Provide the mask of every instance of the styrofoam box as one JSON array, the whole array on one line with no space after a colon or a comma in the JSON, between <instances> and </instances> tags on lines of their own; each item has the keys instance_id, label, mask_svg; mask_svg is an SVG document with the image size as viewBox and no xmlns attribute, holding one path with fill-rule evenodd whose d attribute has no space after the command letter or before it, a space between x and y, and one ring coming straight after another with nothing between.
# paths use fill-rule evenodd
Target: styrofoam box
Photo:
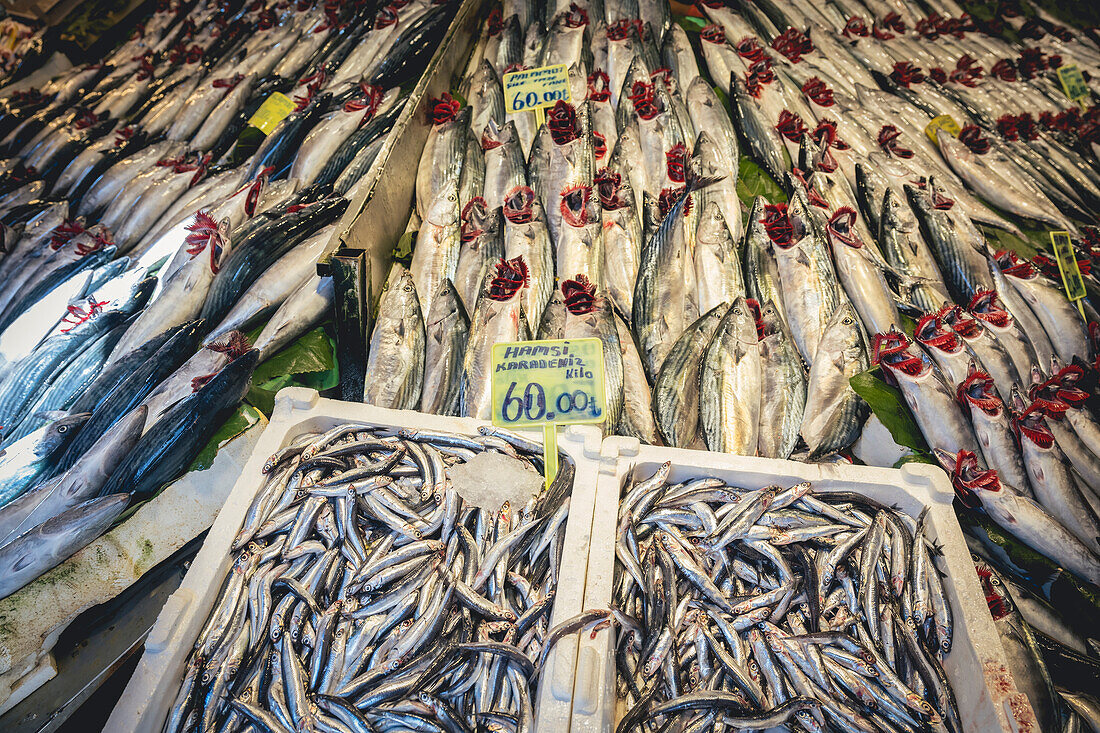
<instances>
[{"instance_id":1,"label":"styrofoam box","mask_svg":"<svg viewBox=\"0 0 1100 733\"><path fill-rule=\"evenodd\" d=\"M147 639L143 657L104 729L108 731L159 732L181 683L186 662L231 564L231 545L258 490L266 481L260 470L267 458L302 434L322 432L341 424L354 423L412 429L439 430L475 435L484 421L439 416L319 398L317 391L301 388L285 388L278 393L272 417L179 589L167 601ZM601 446L601 431L590 426L571 426L559 435L558 448L573 460L576 469L565 536L565 548L559 574L559 584L550 621L552 625L581 612ZM536 713L541 730L568 732L577 644L575 637L562 640L548 657L546 671L541 677ZM528 436L540 440L541 433Z\"/></svg>"},{"instance_id":2,"label":"styrofoam box","mask_svg":"<svg viewBox=\"0 0 1100 733\"><path fill-rule=\"evenodd\" d=\"M955 692L963 726L966 733L1039 730L1025 696L1017 691L1006 666L1005 655L977 579L962 532L951 508L952 494L945 474L933 465L907 464L899 470L830 464L814 464L640 445L635 438L609 437L603 442L602 461L596 499L584 603L585 608L607 608L612 601L618 505L621 490L629 476L648 478L665 460L673 463L669 483L701 476L718 477L731 485L753 489L775 484L786 487L803 480L811 482L817 492L836 490L855 491L916 517L925 505L930 505L928 536L942 545L944 554L938 565L946 573L945 587L954 615L953 646L943 665ZM604 630L594 636L582 635L577 662L571 733L609 733L625 712L625 704L616 699L613 631Z\"/></svg>"}]
</instances>

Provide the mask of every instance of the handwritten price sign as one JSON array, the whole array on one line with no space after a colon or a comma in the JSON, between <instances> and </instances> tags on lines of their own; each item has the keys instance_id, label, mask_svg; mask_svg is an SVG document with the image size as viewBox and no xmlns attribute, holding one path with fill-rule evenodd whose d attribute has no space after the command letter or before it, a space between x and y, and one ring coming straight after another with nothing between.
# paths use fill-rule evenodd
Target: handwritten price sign
<instances>
[{"instance_id":1,"label":"handwritten price sign","mask_svg":"<svg viewBox=\"0 0 1100 733\"><path fill-rule=\"evenodd\" d=\"M492 387L493 408L492 421L495 426L524 427L549 424L574 424L603 422L605 418L605 389L602 345L598 338L584 339L550 340L495 344L492 353L493 374Z\"/></svg>"},{"instance_id":2,"label":"handwritten price sign","mask_svg":"<svg viewBox=\"0 0 1100 733\"><path fill-rule=\"evenodd\" d=\"M554 65L505 73L503 80L505 99L509 112L514 113L536 110L552 106L559 101L571 102L571 96L567 67L563 64Z\"/></svg>"}]
</instances>

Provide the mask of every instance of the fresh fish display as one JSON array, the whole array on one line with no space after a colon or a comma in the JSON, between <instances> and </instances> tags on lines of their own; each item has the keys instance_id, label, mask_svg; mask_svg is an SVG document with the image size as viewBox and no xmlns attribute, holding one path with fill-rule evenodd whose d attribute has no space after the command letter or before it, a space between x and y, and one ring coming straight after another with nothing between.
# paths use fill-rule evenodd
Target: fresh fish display
<instances>
[{"instance_id":1,"label":"fresh fish display","mask_svg":"<svg viewBox=\"0 0 1100 733\"><path fill-rule=\"evenodd\" d=\"M720 715L733 729L802 728L818 730L932 729L962 731L958 705L942 664L952 649L954 614L938 571L926 509L915 520L852 491L815 491L810 483L747 490L706 475L670 482L671 463L664 463L651 475L628 480L619 503L614 592L609 620L615 628L616 690L624 712L616 730L631 731L658 715L688 724Z\"/></svg>"},{"instance_id":2,"label":"fresh fish display","mask_svg":"<svg viewBox=\"0 0 1100 733\"><path fill-rule=\"evenodd\" d=\"M266 481L253 500L235 540L225 579L196 643L163 729L172 731L256 724L279 730L332 726L363 731L396 725L463 726L482 715L512 721L526 731L537 723L535 701L548 653L558 639L576 631L568 623L550 627L574 476L573 464L565 456L550 487L525 501L488 507L466 500L450 471L481 454L499 454L536 476L542 469L542 446L503 430L485 426L476 436L424 430L400 430L355 423L338 425L323 433L302 435L265 463Z\"/></svg>"},{"instance_id":3,"label":"fresh fish display","mask_svg":"<svg viewBox=\"0 0 1100 733\"><path fill-rule=\"evenodd\" d=\"M281 9L264 5L172 4L153 13L142 33L109 53L100 64L67 70L32 92L0 88L0 218L4 222L0 330L0 558L7 569L0 596L8 595L70 556L183 473L245 395L255 366L324 321L333 303L332 283L315 277L315 264L328 250L336 224L408 98L409 82L429 61L423 52L442 36L459 3L419 1L381 9L349 4ZM258 142L243 133L262 104L276 92L288 95L297 107ZM258 327L267 319L253 350L238 329Z\"/></svg>"}]
</instances>

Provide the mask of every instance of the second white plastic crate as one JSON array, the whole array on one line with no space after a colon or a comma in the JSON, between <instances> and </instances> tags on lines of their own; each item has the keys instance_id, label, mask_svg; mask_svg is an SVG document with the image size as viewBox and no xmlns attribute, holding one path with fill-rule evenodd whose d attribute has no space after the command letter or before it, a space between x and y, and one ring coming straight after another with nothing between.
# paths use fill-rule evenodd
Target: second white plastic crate
<instances>
[{"instance_id":1,"label":"second white plastic crate","mask_svg":"<svg viewBox=\"0 0 1100 733\"><path fill-rule=\"evenodd\" d=\"M1004 651L981 591L967 547L951 505L952 493L945 473L930 465L907 464L898 470L834 464L814 464L642 445L634 438L610 437L603 442L602 462L596 498L584 602L585 609L608 608L612 600L618 507L621 489L629 477L650 477L665 460L673 463L669 483L702 476L714 476L736 486L754 489L774 484L785 486L808 480L817 491L853 490L916 517L925 505L929 505L929 536L944 548L939 565L945 573L945 587L955 618L953 646L943 665L956 695L965 733L1037 731L1038 726L1026 697L1016 689L1006 663ZM611 733L624 713L616 696L613 631L604 630L593 636L582 634L577 662L570 733Z\"/></svg>"},{"instance_id":2,"label":"second white plastic crate","mask_svg":"<svg viewBox=\"0 0 1100 733\"><path fill-rule=\"evenodd\" d=\"M135 672L105 727L106 731L149 733L160 731L180 685L187 660L197 636L208 617L231 561L231 545L255 496L265 481L260 469L268 457L303 434L322 432L341 424L355 423L411 429L438 430L473 435L484 421L378 408L368 405L323 399L314 390L288 387L278 393L271 421L255 448L179 589L168 599L146 641L145 651ZM600 430L589 426L571 426L559 435L558 449L570 457L576 467L556 596L550 621L551 626L582 611L601 444ZM576 636L563 639L548 657L539 688L536 713L539 730L568 733L571 710L577 642Z\"/></svg>"}]
</instances>

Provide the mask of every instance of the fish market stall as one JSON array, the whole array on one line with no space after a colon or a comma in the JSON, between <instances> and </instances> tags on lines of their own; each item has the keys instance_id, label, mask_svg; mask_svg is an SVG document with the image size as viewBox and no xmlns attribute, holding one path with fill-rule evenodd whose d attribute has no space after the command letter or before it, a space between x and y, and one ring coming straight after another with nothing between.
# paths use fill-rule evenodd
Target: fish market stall
<instances>
[{"instance_id":1,"label":"fish market stall","mask_svg":"<svg viewBox=\"0 0 1100 733\"><path fill-rule=\"evenodd\" d=\"M377 171L373 164L460 5L456 2L419 2L389 9L356 5L279 8L229 3L165 4L149 8L136 33L100 58L0 88L4 169L0 389L3 417L0 489L0 556L5 564L0 709L8 711L52 676L49 651L64 628L84 611L112 599L209 527L250 444L273 409L275 393L288 384L332 388L338 380L331 335L332 282L317 275L316 264L331 252L339 218ZM74 708L62 699L63 714L41 715L39 725L56 728ZM140 636L119 643L131 651L140 645Z\"/></svg>"},{"instance_id":2,"label":"fish market stall","mask_svg":"<svg viewBox=\"0 0 1100 733\"><path fill-rule=\"evenodd\" d=\"M1044 0L825 0L575 1L199 2L147 7L139 31L97 57L0 87L0 562L0 610L45 604L42 588L149 514L178 478L201 489L217 446L278 411L280 389L306 387L356 404L315 403L354 422L353 410L398 411L366 428L297 445L268 428L272 472L244 467L195 570L167 607L111 727L253 728L448 729L667 725L860 729L1059 729L1100 723L1100 649L1091 620L1100 616L1100 282L1100 100L1089 85L1100 72L1100 41L1087 7L1075 18ZM473 507L454 498L461 467L506 456L543 471L534 443L490 433L495 344L594 338L602 361L604 453L628 439L678 457L674 481L605 459L619 483L578 507L594 486L576 484L566 517L552 486L533 507ZM859 486L865 466L904 467L893 497ZM8 671L32 677L50 643L21 645ZM715 473L717 454L769 460L739 476ZM792 483L810 475L853 485L838 499L823 484L795 497ZM115 589L99 579L59 617L110 598ZM686 479L713 484L705 499L681 504ZM909 484L942 468L954 492ZM616 575L606 536L630 538ZM201 532L211 516L205 507L179 544ZM51 640L48 618L27 630ZM427 474L448 479L429 494Z\"/></svg>"}]
</instances>

